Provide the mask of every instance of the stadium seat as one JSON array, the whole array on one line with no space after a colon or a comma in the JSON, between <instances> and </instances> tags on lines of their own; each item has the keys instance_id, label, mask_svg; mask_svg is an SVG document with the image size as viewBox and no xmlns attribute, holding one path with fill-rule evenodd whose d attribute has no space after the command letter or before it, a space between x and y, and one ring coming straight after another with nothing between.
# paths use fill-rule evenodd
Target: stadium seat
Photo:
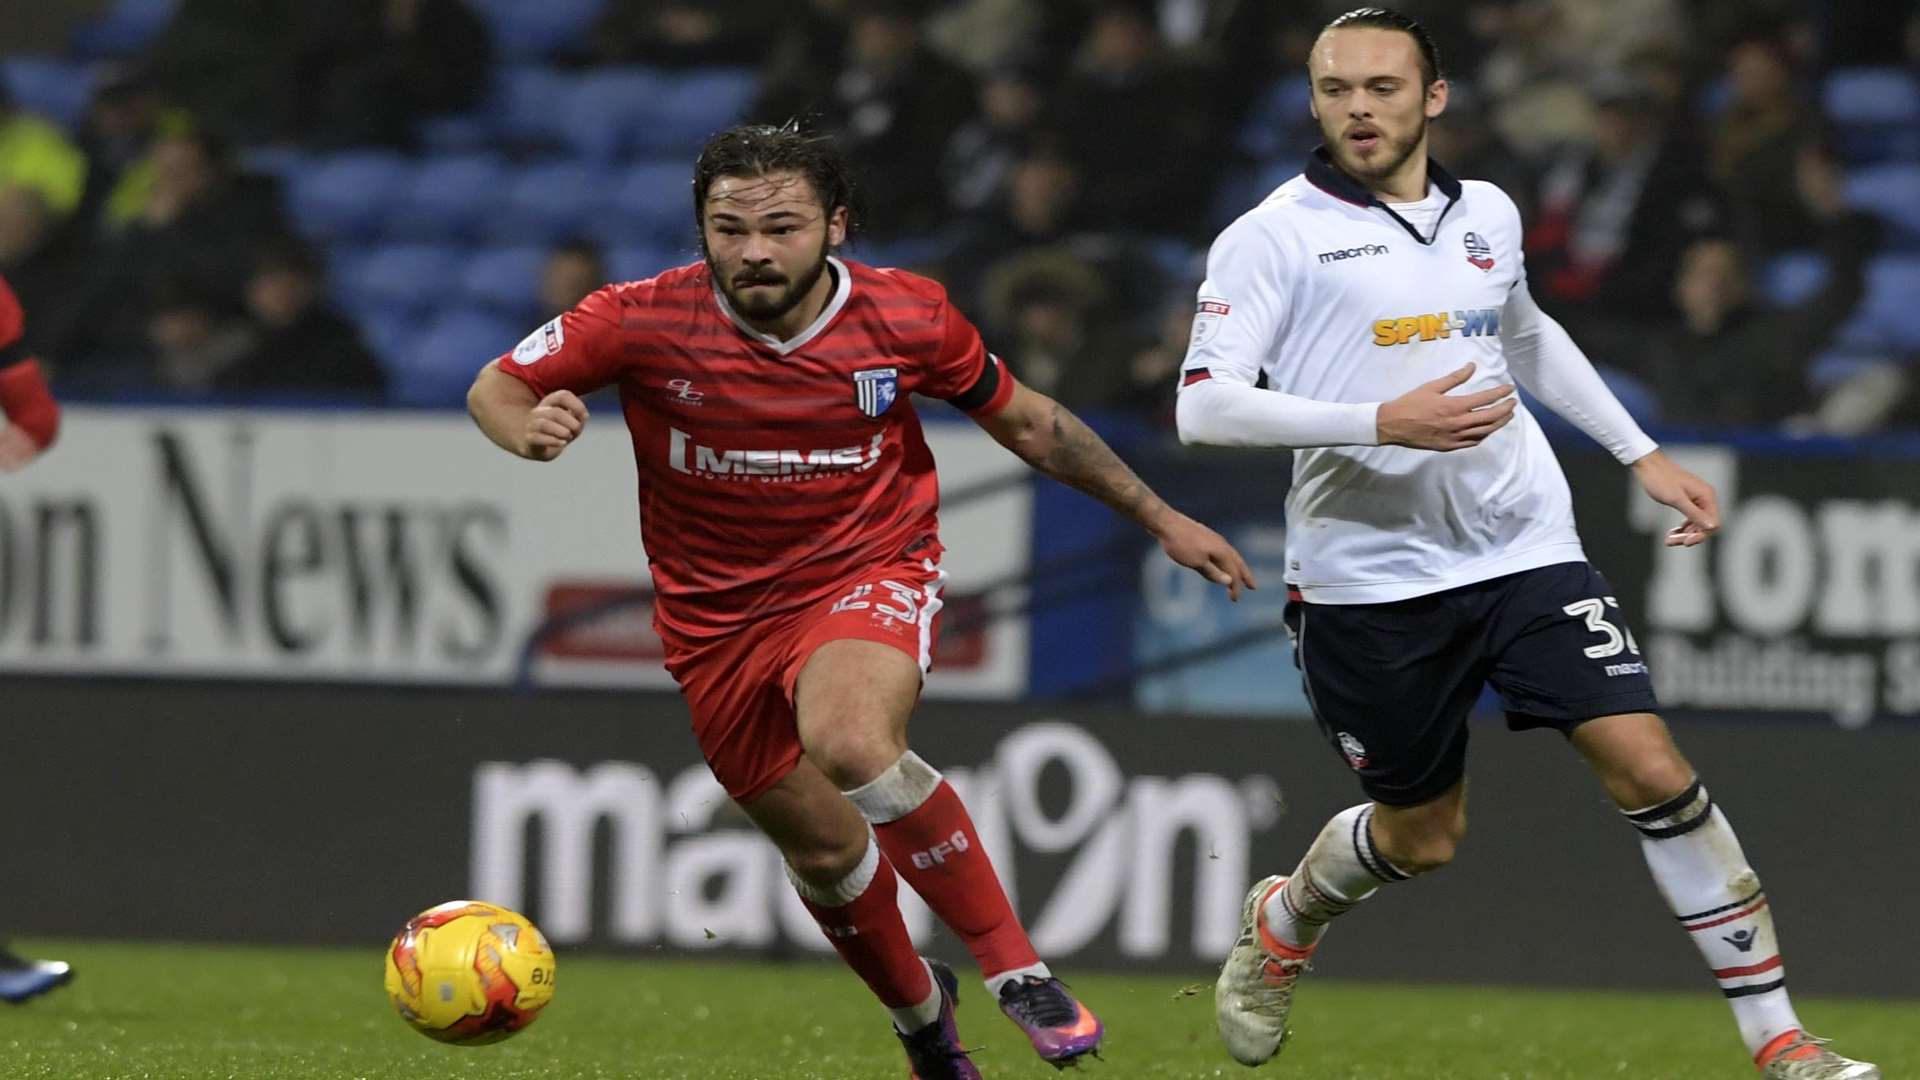
<instances>
[{"instance_id":1,"label":"stadium seat","mask_svg":"<svg viewBox=\"0 0 1920 1080\"><path fill-rule=\"evenodd\" d=\"M142 52L164 28L173 14L179 0L117 0L111 10L103 16L78 25L69 38L71 51L80 57L91 58L129 56Z\"/></svg>"},{"instance_id":2,"label":"stadium seat","mask_svg":"<svg viewBox=\"0 0 1920 1080\"><path fill-rule=\"evenodd\" d=\"M90 64L51 57L20 55L0 61L0 72L15 103L23 111L38 114L70 130L76 129L84 117L91 92L92 76Z\"/></svg>"},{"instance_id":3,"label":"stadium seat","mask_svg":"<svg viewBox=\"0 0 1920 1080\"><path fill-rule=\"evenodd\" d=\"M418 124L416 129L423 147L430 153L455 154L476 153L488 149L498 141L494 115L485 111L477 110L472 112L443 114L425 119Z\"/></svg>"},{"instance_id":4,"label":"stadium seat","mask_svg":"<svg viewBox=\"0 0 1920 1080\"><path fill-rule=\"evenodd\" d=\"M419 335L421 326L415 321L393 312L376 312L356 318L365 341L385 369L389 369Z\"/></svg>"},{"instance_id":5,"label":"stadium seat","mask_svg":"<svg viewBox=\"0 0 1920 1080\"><path fill-rule=\"evenodd\" d=\"M601 236L610 177L603 171L582 161L553 161L520 168L509 173L499 211L485 223L481 233L490 241L523 244L550 244L582 232Z\"/></svg>"},{"instance_id":6,"label":"stadium seat","mask_svg":"<svg viewBox=\"0 0 1920 1080\"><path fill-rule=\"evenodd\" d=\"M1915 297L1920 295L1920 255L1880 256L1870 262L1866 271L1866 292L1857 309L1836 335L1836 350L1851 352L1920 352L1920 322L1914 319L1912 309Z\"/></svg>"},{"instance_id":7,"label":"stadium seat","mask_svg":"<svg viewBox=\"0 0 1920 1080\"><path fill-rule=\"evenodd\" d=\"M597 234L618 245L656 246L683 243L694 236L690 165L682 161L664 161L625 166L616 172L607 213Z\"/></svg>"},{"instance_id":8,"label":"stadium seat","mask_svg":"<svg viewBox=\"0 0 1920 1080\"><path fill-rule=\"evenodd\" d=\"M1296 73L1274 81L1256 100L1235 137L1235 148L1246 157L1256 160L1285 159L1291 163L1298 155L1301 132L1313 130L1314 123L1309 112L1310 90L1305 79Z\"/></svg>"},{"instance_id":9,"label":"stadium seat","mask_svg":"<svg viewBox=\"0 0 1920 1080\"><path fill-rule=\"evenodd\" d=\"M503 317L530 323L538 308L537 293L541 271L548 257L547 249L535 246L512 246L482 249L468 260L460 276L460 287L463 303L469 307L492 311Z\"/></svg>"},{"instance_id":10,"label":"stadium seat","mask_svg":"<svg viewBox=\"0 0 1920 1080\"><path fill-rule=\"evenodd\" d=\"M393 238L429 240L469 239L481 235L501 204L508 168L501 159L487 154L429 156L420 160L388 215L384 233Z\"/></svg>"},{"instance_id":11,"label":"stadium seat","mask_svg":"<svg viewBox=\"0 0 1920 1080\"><path fill-rule=\"evenodd\" d=\"M383 225L391 207L404 190L411 173L403 157L389 152L350 152L316 160L311 168L292 176L288 203L296 226L310 238L322 240L352 239L373 236Z\"/></svg>"},{"instance_id":12,"label":"stadium seat","mask_svg":"<svg viewBox=\"0 0 1920 1080\"><path fill-rule=\"evenodd\" d=\"M644 246L617 248L607 252L607 264L610 280L615 282L636 281L653 277L669 269L696 261L700 257L690 241L685 247L677 248L666 246Z\"/></svg>"},{"instance_id":13,"label":"stadium seat","mask_svg":"<svg viewBox=\"0 0 1920 1080\"><path fill-rule=\"evenodd\" d=\"M507 142L555 147L565 141L576 86L579 80L548 67L537 65L518 65L505 68L496 75L492 90L492 106L499 136Z\"/></svg>"},{"instance_id":14,"label":"stadium seat","mask_svg":"<svg viewBox=\"0 0 1920 1080\"><path fill-rule=\"evenodd\" d=\"M420 334L402 342L396 354L383 357L389 377L389 398L397 404L427 407L459 406L478 371L489 361L514 348L528 328L484 310L453 309L440 314Z\"/></svg>"},{"instance_id":15,"label":"stadium seat","mask_svg":"<svg viewBox=\"0 0 1920 1080\"><path fill-rule=\"evenodd\" d=\"M1767 261L1762 267L1756 283L1758 292L1765 301L1776 306L1790 306L1809 298L1826 280L1828 269L1825 257L1813 251L1797 251L1777 256Z\"/></svg>"},{"instance_id":16,"label":"stadium seat","mask_svg":"<svg viewBox=\"0 0 1920 1080\"><path fill-rule=\"evenodd\" d=\"M312 168L315 162L312 155L297 146L261 145L244 148L239 157L242 169L247 172L274 177L286 184L292 184L296 176Z\"/></svg>"},{"instance_id":17,"label":"stadium seat","mask_svg":"<svg viewBox=\"0 0 1920 1080\"><path fill-rule=\"evenodd\" d=\"M1886 246L1897 248L1920 248L1920 163L1894 163L1854 169L1847 174L1846 194L1852 204L1881 216L1890 225L1884 240Z\"/></svg>"},{"instance_id":18,"label":"stadium seat","mask_svg":"<svg viewBox=\"0 0 1920 1080\"><path fill-rule=\"evenodd\" d=\"M373 248L335 275L344 307L358 315L374 312L422 318L433 309L458 301L460 276L466 260L465 248L433 244L396 244Z\"/></svg>"},{"instance_id":19,"label":"stadium seat","mask_svg":"<svg viewBox=\"0 0 1920 1080\"><path fill-rule=\"evenodd\" d=\"M1898 67L1838 68L1827 77L1824 89L1824 106L1829 118L1837 124L1890 125L1920 123L1920 90L1911 74Z\"/></svg>"},{"instance_id":20,"label":"stadium seat","mask_svg":"<svg viewBox=\"0 0 1920 1080\"><path fill-rule=\"evenodd\" d=\"M1829 75L1824 86L1824 109L1834 124L1843 156L1855 163L1920 160L1920 85L1912 75L1898 67L1877 68L1842 68Z\"/></svg>"},{"instance_id":21,"label":"stadium seat","mask_svg":"<svg viewBox=\"0 0 1920 1080\"><path fill-rule=\"evenodd\" d=\"M759 83L756 71L743 68L709 68L680 73L670 80L666 97L655 121L630 132L630 146L639 153L657 155L682 155L695 153L711 135L740 121L758 93Z\"/></svg>"},{"instance_id":22,"label":"stadium seat","mask_svg":"<svg viewBox=\"0 0 1920 1080\"><path fill-rule=\"evenodd\" d=\"M566 145L581 156L604 162L628 153L641 142L636 133L655 127L669 108L670 77L646 67L611 67L595 70L573 83L567 92L568 103L559 125Z\"/></svg>"},{"instance_id":23,"label":"stadium seat","mask_svg":"<svg viewBox=\"0 0 1920 1080\"><path fill-rule=\"evenodd\" d=\"M600 14L604 0L477 0L473 5L492 30L492 37L507 52L541 55L579 50L585 43L590 30Z\"/></svg>"}]
</instances>

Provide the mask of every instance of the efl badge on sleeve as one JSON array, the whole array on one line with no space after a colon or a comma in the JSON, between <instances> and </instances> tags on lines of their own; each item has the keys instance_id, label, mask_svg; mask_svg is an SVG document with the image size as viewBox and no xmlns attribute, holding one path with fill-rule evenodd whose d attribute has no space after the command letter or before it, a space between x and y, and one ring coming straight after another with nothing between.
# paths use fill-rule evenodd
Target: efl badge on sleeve
<instances>
[{"instance_id":1,"label":"efl badge on sleeve","mask_svg":"<svg viewBox=\"0 0 1920 1080\"><path fill-rule=\"evenodd\" d=\"M863 415L876 418L886 412L897 399L897 368L883 368L857 371L853 374L856 404Z\"/></svg>"},{"instance_id":2,"label":"efl badge on sleeve","mask_svg":"<svg viewBox=\"0 0 1920 1080\"><path fill-rule=\"evenodd\" d=\"M1202 345L1212 339L1218 331L1222 322L1232 309L1229 302L1221 298L1202 295L1198 299L1189 347Z\"/></svg>"},{"instance_id":3,"label":"efl badge on sleeve","mask_svg":"<svg viewBox=\"0 0 1920 1080\"><path fill-rule=\"evenodd\" d=\"M1483 271L1490 271L1495 265L1491 247L1478 233L1469 231L1464 235L1467 261Z\"/></svg>"},{"instance_id":4,"label":"efl badge on sleeve","mask_svg":"<svg viewBox=\"0 0 1920 1080\"><path fill-rule=\"evenodd\" d=\"M557 317L530 333L512 352L512 359L521 366L528 366L545 357L559 352L564 343L563 321Z\"/></svg>"}]
</instances>

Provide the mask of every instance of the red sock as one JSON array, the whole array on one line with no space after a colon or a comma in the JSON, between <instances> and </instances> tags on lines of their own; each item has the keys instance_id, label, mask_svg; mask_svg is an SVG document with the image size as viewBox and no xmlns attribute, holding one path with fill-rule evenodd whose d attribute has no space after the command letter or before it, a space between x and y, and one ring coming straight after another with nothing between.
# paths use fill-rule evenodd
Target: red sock
<instances>
[{"instance_id":1,"label":"red sock","mask_svg":"<svg viewBox=\"0 0 1920 1080\"><path fill-rule=\"evenodd\" d=\"M872 881L856 899L844 905L828 908L802 897L804 903L844 962L862 978L886 1008L904 1008L924 1003L934 990L928 968L915 949L898 908L896 873L885 858L880 858Z\"/></svg>"},{"instance_id":2,"label":"red sock","mask_svg":"<svg viewBox=\"0 0 1920 1080\"><path fill-rule=\"evenodd\" d=\"M900 873L936 914L963 940L985 975L994 975L1036 964L1040 961L1004 892L968 812L951 785L942 779L933 793L921 806L901 818L874 826L881 848Z\"/></svg>"}]
</instances>

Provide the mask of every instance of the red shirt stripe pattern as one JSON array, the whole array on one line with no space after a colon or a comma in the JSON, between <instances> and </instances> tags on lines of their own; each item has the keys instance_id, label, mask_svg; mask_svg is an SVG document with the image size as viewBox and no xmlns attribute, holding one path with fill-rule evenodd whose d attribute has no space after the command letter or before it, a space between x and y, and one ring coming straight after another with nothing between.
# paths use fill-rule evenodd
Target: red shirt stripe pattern
<instances>
[{"instance_id":1,"label":"red shirt stripe pattern","mask_svg":"<svg viewBox=\"0 0 1920 1080\"><path fill-rule=\"evenodd\" d=\"M948 400L973 415L992 415L1010 400L1015 382L936 282L905 272L834 260L835 294L815 323L790 341L778 342L741 322L716 289L704 262L677 268L646 280L607 286L535 332L494 363L543 397L560 388L582 394L617 385L637 464L642 531L657 596L655 623L665 636L684 641L720 636L766 616L824 599L873 564L919 551L936 552L938 482L910 393Z\"/></svg>"}]
</instances>

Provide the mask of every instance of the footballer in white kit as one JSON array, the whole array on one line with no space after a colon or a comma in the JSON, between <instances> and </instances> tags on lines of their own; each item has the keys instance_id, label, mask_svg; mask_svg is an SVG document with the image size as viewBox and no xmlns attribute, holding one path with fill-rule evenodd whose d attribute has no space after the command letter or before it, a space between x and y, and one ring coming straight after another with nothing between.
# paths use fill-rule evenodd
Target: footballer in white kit
<instances>
[{"instance_id":1,"label":"footballer in white kit","mask_svg":"<svg viewBox=\"0 0 1920 1080\"><path fill-rule=\"evenodd\" d=\"M1330 22L1309 54L1311 101L1325 141L1303 170L1226 229L1211 249L1180 384L1176 416L1183 442L1295 450L1287 499L1287 626L1315 720L1370 800L1334 815L1294 871L1257 882L1247 897L1241 934L1215 988L1218 1028L1232 1056L1250 1066L1269 1060L1285 1042L1294 993L1328 923L1383 887L1445 865L1464 834L1467 714L1487 684L1500 694L1511 728L1555 728L1584 756L1639 837L1657 886L1707 961L1761 1074L1780 1079L1869 1080L1878 1068L1839 1056L1804 1031L1791 1005L1767 899L1730 826L1660 720L1649 673L1611 589L1580 546L1565 478L1536 421L1512 393L1517 382L1629 466L1649 496L1685 515L1666 542L1683 547L1705 542L1718 525L1713 488L1666 457L1620 405L1567 334L1529 295L1516 206L1496 185L1454 178L1427 156L1427 126L1447 105L1436 49L1419 23L1385 8L1360 8Z\"/></svg>"}]
</instances>

